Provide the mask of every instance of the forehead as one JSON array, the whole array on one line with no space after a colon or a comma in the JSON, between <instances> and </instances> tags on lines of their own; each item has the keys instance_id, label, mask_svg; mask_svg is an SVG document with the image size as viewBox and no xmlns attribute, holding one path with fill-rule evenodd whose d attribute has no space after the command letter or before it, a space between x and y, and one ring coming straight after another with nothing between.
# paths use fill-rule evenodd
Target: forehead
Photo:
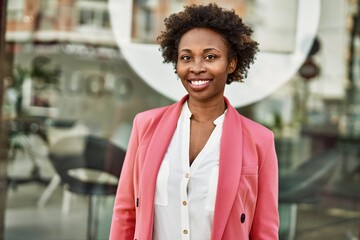
<instances>
[{"instance_id":1,"label":"forehead","mask_svg":"<svg viewBox=\"0 0 360 240\"><path fill-rule=\"evenodd\" d=\"M227 51L228 45L228 44L224 37L219 33L210 29L206 28L194 28L184 33L181 37L178 48L180 52L183 49L188 49L190 50L194 48L214 48L221 51Z\"/></svg>"}]
</instances>

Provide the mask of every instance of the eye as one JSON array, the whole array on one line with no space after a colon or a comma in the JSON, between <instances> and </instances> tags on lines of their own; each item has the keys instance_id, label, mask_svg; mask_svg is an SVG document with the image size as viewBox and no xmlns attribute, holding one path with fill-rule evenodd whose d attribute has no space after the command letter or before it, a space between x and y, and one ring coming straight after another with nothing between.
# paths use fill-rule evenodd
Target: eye
<instances>
[{"instance_id":1,"label":"eye","mask_svg":"<svg viewBox=\"0 0 360 240\"><path fill-rule=\"evenodd\" d=\"M188 55L184 55L179 58L184 61L188 61L192 58Z\"/></svg>"},{"instance_id":2,"label":"eye","mask_svg":"<svg viewBox=\"0 0 360 240\"><path fill-rule=\"evenodd\" d=\"M214 60L217 56L213 54L209 54L205 56L205 59L208 60Z\"/></svg>"}]
</instances>

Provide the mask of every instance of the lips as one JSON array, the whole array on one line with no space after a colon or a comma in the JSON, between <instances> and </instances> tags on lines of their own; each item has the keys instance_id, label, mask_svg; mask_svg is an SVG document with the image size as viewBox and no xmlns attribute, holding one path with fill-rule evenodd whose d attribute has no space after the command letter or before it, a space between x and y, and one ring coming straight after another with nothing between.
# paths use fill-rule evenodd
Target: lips
<instances>
[{"instance_id":1,"label":"lips","mask_svg":"<svg viewBox=\"0 0 360 240\"><path fill-rule=\"evenodd\" d=\"M210 84L211 80L207 79L188 79L189 85L194 91L201 91L208 87Z\"/></svg>"},{"instance_id":2,"label":"lips","mask_svg":"<svg viewBox=\"0 0 360 240\"><path fill-rule=\"evenodd\" d=\"M192 85L199 86L206 85L211 81L209 80L190 80L190 82Z\"/></svg>"}]
</instances>

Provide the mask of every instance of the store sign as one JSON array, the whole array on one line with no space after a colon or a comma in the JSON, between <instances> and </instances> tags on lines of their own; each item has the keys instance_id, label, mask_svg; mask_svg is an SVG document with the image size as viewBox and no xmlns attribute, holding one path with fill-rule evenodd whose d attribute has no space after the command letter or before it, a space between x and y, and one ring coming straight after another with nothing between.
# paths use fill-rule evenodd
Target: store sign
<instances>
[{"instance_id":1,"label":"store sign","mask_svg":"<svg viewBox=\"0 0 360 240\"><path fill-rule=\"evenodd\" d=\"M61 47L61 51L66 54L78 55L79 56L91 58L96 58L115 59L122 59L122 57L118 49L106 47L103 46L99 47L92 46L81 44L76 44L72 43L70 44L62 44Z\"/></svg>"},{"instance_id":2,"label":"store sign","mask_svg":"<svg viewBox=\"0 0 360 240\"><path fill-rule=\"evenodd\" d=\"M96 46L83 44L71 43L38 43L34 44L32 43L28 43L24 44L14 43L10 50L15 53L26 53L49 54L61 54L61 53L65 54L74 55L85 58L96 59L109 59L122 60L123 58L118 48L107 47L103 46Z\"/></svg>"}]
</instances>

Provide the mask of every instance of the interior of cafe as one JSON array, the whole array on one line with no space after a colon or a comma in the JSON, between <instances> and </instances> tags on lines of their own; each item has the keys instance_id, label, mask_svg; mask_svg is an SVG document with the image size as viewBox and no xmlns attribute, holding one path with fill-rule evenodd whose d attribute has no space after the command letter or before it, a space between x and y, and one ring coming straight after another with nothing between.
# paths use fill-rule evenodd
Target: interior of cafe
<instances>
[{"instance_id":1,"label":"interior of cafe","mask_svg":"<svg viewBox=\"0 0 360 240\"><path fill-rule=\"evenodd\" d=\"M253 29L260 51L244 82L232 84L225 89L225 95L241 114L262 124L274 132L279 174L279 212L280 220L279 239L284 240L340 240L360 240L360 0L238 0L234 1L184 0L4 0L0 2L0 184L0 240L20 240L24 239L55 240L108 239L116 190L135 115L140 112L174 103L186 94L171 65L163 62L156 39L163 27L164 18L174 12L182 10L184 5L214 2L225 8L233 8Z\"/></svg>"}]
</instances>

